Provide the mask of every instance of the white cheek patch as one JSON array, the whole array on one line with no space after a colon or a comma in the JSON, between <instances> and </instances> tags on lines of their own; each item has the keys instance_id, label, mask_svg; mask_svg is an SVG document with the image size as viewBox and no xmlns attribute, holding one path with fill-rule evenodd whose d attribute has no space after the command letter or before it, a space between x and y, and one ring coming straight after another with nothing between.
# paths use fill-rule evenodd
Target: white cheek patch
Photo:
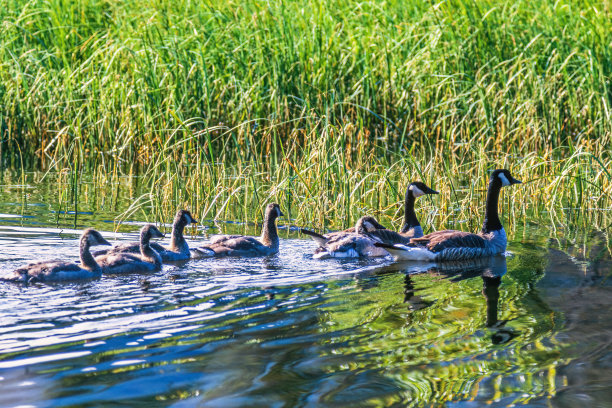
<instances>
[{"instance_id":1,"label":"white cheek patch","mask_svg":"<svg viewBox=\"0 0 612 408\"><path fill-rule=\"evenodd\" d=\"M502 186L509 186L511 184L503 173L499 173L498 176L500 179L502 183Z\"/></svg>"},{"instance_id":2,"label":"white cheek patch","mask_svg":"<svg viewBox=\"0 0 612 408\"><path fill-rule=\"evenodd\" d=\"M419 197L423 195L425 195L425 193L416 186L415 185L411 185L409 188L409 189L413 194L414 198Z\"/></svg>"},{"instance_id":3,"label":"white cheek patch","mask_svg":"<svg viewBox=\"0 0 612 408\"><path fill-rule=\"evenodd\" d=\"M281 217L282 215L282 214L279 208L278 207L276 208L278 217Z\"/></svg>"}]
</instances>

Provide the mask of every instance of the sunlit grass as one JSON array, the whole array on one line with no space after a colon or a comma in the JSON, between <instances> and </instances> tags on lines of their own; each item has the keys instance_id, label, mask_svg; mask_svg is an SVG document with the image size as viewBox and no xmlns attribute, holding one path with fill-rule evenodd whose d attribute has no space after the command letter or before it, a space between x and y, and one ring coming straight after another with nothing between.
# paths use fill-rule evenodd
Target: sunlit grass
<instances>
[{"instance_id":1,"label":"sunlit grass","mask_svg":"<svg viewBox=\"0 0 612 408\"><path fill-rule=\"evenodd\" d=\"M353 2L337 0L275 2L253 0L156 2L87 0L78 2L9 0L1 9L0 62L0 151L2 167L50 170L66 176L71 190L59 194L67 202L82 195L82 174L91 172L99 183L116 182L123 175L142 175L149 191L118 211L117 220L127 219L140 211L157 220L168 219L178 206L191 207L199 217L257 221L266 202L278 201L293 223L320 228L348 226L365 213L374 213L390 226L399 227L403 190L409 181L421 179L442 192L439 198L419 202L421 217L428 228L454 227L474 230L480 225L487 170L506 166L528 184L507 189L504 211L507 224L544 220L555 225L591 225L604 229L611 223L604 213L590 210L612 208L612 123L611 118L612 16L609 4L600 1L516 2L509 4L480 0L468 4L452 1L434 3L390 1Z\"/></svg>"}]
</instances>

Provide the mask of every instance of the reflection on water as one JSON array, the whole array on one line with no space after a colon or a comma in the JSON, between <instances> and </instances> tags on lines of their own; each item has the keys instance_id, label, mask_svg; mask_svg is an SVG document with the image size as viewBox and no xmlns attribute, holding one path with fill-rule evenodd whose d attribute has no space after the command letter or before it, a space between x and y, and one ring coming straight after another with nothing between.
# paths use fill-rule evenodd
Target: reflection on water
<instances>
[{"instance_id":1,"label":"reflection on water","mask_svg":"<svg viewBox=\"0 0 612 408\"><path fill-rule=\"evenodd\" d=\"M609 275L612 268L609 237L597 232L569 235L531 227L515 232L509 256L456 264L393 263L389 260L312 260L314 245L310 240L282 239L280 255L256 259L205 259L164 266L161 272L148 275L108 276L89 282L27 286L0 282L0 405L71 406L110 405L122 400L128 405L177 406L470 406L609 406L612 371L610 312L612 297ZM11 219L5 207L0 229L0 270L11 270L30 260L61 256L77 259L79 229L56 229L50 221L36 215L22 226L3 220ZM134 239L134 234L122 234L117 239Z\"/></svg>"}]
</instances>

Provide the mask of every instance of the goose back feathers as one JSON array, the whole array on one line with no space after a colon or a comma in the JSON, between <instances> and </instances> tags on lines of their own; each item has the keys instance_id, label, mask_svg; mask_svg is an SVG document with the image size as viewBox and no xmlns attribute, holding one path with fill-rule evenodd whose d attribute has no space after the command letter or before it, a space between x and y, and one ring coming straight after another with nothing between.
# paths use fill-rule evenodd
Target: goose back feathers
<instances>
[{"instance_id":1,"label":"goose back feathers","mask_svg":"<svg viewBox=\"0 0 612 408\"><path fill-rule=\"evenodd\" d=\"M80 240L80 265L70 262L62 260L53 260L31 263L12 272L2 278L2 280L27 283L38 282L49 282L64 281L95 278L100 277L102 270L100 266L93 257L90 252L90 247L98 245L111 245L99 232L93 229L86 229L83 233Z\"/></svg>"},{"instance_id":2,"label":"goose back feathers","mask_svg":"<svg viewBox=\"0 0 612 408\"><path fill-rule=\"evenodd\" d=\"M100 265L104 273L115 274L145 272L160 270L162 266L162 259L159 253L151 247L150 242L151 238L163 238L164 236L155 226L148 224L143 227L140 232L140 254L126 253L111 253L97 257L96 260Z\"/></svg>"},{"instance_id":3,"label":"goose back feathers","mask_svg":"<svg viewBox=\"0 0 612 408\"><path fill-rule=\"evenodd\" d=\"M335 234L329 238L312 232L307 230L301 230L308 235L311 235L320 246L315 251L313 258L317 259L336 258L377 257L384 256L388 254L385 250L374 246L375 241L367 236L367 232L378 230L379 225L373 217L369 216L359 218L354 228L354 232L344 232Z\"/></svg>"},{"instance_id":4,"label":"goose back feathers","mask_svg":"<svg viewBox=\"0 0 612 408\"><path fill-rule=\"evenodd\" d=\"M279 249L279 238L276 225L277 218L283 215L278 204L272 202L266 208L263 225L262 233L259 239L254 237L239 235L221 235L212 238L208 244L192 250L192 257L196 258L209 257L235 256L240 257L247 257L266 256L276 254Z\"/></svg>"}]
</instances>

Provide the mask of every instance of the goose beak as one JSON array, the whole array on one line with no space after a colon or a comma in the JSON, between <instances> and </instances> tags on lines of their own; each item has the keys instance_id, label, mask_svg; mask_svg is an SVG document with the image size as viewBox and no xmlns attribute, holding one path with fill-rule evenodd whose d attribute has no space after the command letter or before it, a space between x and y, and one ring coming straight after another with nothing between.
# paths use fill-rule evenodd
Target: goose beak
<instances>
[{"instance_id":1,"label":"goose beak","mask_svg":"<svg viewBox=\"0 0 612 408\"><path fill-rule=\"evenodd\" d=\"M105 239L103 238L101 238L98 243L98 245L112 246L112 244Z\"/></svg>"},{"instance_id":2,"label":"goose beak","mask_svg":"<svg viewBox=\"0 0 612 408\"><path fill-rule=\"evenodd\" d=\"M514 178L513 178L509 181L511 181L511 184L522 184L522 182L521 181Z\"/></svg>"},{"instance_id":3,"label":"goose beak","mask_svg":"<svg viewBox=\"0 0 612 408\"><path fill-rule=\"evenodd\" d=\"M156 229L152 231L151 237L154 238L165 238L165 234L164 234L160 231L157 229Z\"/></svg>"},{"instance_id":4,"label":"goose beak","mask_svg":"<svg viewBox=\"0 0 612 408\"><path fill-rule=\"evenodd\" d=\"M427 191L424 192L427 194L439 194L439 192L430 188L429 187Z\"/></svg>"}]
</instances>

